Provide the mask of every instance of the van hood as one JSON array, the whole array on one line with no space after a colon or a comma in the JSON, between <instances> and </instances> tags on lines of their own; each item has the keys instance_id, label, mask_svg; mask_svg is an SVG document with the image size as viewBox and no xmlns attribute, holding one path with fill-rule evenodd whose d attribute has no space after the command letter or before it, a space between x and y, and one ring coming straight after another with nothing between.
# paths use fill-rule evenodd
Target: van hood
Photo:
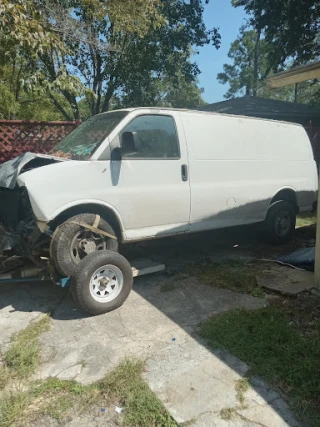
<instances>
[{"instance_id":1,"label":"van hood","mask_svg":"<svg viewBox=\"0 0 320 427\"><path fill-rule=\"evenodd\" d=\"M29 170L48 165L59 162L68 161L68 159L53 156L42 154L37 154L29 152L22 154L15 158L0 165L0 187L11 189L14 189L16 185L18 176L24 172Z\"/></svg>"}]
</instances>

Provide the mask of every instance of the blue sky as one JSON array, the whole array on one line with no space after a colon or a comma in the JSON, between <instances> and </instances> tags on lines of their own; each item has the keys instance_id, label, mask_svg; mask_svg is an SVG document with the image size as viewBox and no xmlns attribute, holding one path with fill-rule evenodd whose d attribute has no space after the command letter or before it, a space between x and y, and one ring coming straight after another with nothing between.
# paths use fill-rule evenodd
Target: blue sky
<instances>
[{"instance_id":1,"label":"blue sky","mask_svg":"<svg viewBox=\"0 0 320 427\"><path fill-rule=\"evenodd\" d=\"M200 86L204 88L203 98L210 103L217 102L223 100L223 95L228 89L227 85L222 85L218 83L216 76L223 68L223 64L230 61L227 56L231 43L238 35L240 26L244 23L246 15L242 8L235 8L231 6L231 0L210 0L209 4L205 6L204 20L208 28L219 27L222 40L220 49L216 50L213 46L206 46L200 49L200 53L194 58L198 64L201 71L199 79Z\"/></svg>"}]
</instances>

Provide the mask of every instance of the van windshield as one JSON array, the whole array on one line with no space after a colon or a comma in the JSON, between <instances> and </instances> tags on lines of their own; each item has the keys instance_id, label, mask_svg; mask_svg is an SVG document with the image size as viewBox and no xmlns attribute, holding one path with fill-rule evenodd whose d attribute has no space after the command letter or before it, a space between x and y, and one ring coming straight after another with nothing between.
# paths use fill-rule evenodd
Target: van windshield
<instances>
[{"instance_id":1,"label":"van windshield","mask_svg":"<svg viewBox=\"0 0 320 427\"><path fill-rule=\"evenodd\" d=\"M93 153L116 126L128 113L127 111L117 111L91 117L74 130L64 138L51 150L50 154L59 157L78 160L88 160Z\"/></svg>"}]
</instances>

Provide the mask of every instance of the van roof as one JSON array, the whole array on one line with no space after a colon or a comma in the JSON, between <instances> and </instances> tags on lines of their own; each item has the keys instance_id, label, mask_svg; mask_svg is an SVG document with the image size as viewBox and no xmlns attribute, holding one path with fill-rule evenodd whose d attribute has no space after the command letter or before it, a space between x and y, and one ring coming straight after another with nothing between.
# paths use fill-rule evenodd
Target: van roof
<instances>
[{"instance_id":1,"label":"van roof","mask_svg":"<svg viewBox=\"0 0 320 427\"><path fill-rule=\"evenodd\" d=\"M294 125L300 127L304 126L298 123L297 123L280 120L269 119L243 115L239 115L223 113L211 111L195 110L178 108L162 107L135 107L131 108L126 108L114 110L108 112L123 111L130 112L138 110L144 110L165 111L177 111L185 113L190 113L202 115L214 115L230 117L239 118L250 120L255 120L271 122L278 123L289 124ZM109 113L101 113L98 115L107 114Z\"/></svg>"}]
</instances>

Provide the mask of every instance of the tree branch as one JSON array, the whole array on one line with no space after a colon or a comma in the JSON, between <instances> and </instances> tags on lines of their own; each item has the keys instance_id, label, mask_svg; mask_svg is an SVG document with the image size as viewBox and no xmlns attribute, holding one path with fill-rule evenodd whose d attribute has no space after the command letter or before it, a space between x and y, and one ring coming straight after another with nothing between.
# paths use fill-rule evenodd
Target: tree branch
<instances>
[{"instance_id":1,"label":"tree branch","mask_svg":"<svg viewBox=\"0 0 320 427\"><path fill-rule=\"evenodd\" d=\"M65 110L61 105L50 92L49 96L51 100L58 110L62 113L66 120L70 121L74 121L73 120L71 117Z\"/></svg>"}]
</instances>

